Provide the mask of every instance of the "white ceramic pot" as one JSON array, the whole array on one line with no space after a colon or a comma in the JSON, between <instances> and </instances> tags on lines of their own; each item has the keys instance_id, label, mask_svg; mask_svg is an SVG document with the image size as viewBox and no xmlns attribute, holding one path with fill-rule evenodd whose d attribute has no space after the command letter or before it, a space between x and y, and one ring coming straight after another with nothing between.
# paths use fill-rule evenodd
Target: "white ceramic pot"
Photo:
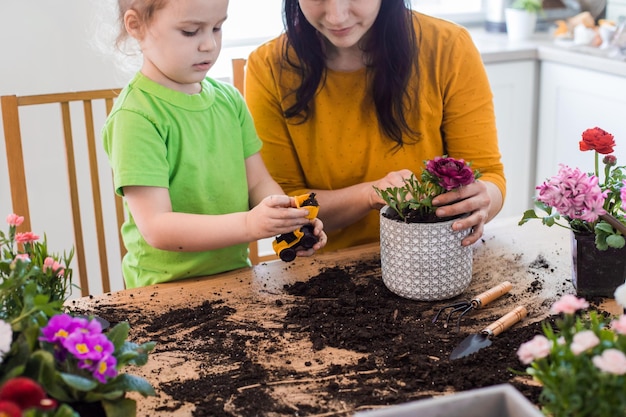
<instances>
[{"instance_id":1,"label":"white ceramic pot","mask_svg":"<svg viewBox=\"0 0 626 417\"><path fill-rule=\"evenodd\" d=\"M508 39L511 41L521 41L529 39L535 31L537 18L537 14L517 9L507 8L505 11L505 16Z\"/></svg>"},{"instance_id":2,"label":"white ceramic pot","mask_svg":"<svg viewBox=\"0 0 626 417\"><path fill-rule=\"evenodd\" d=\"M390 207L386 206L381 210L380 221L380 242L382 279L388 289L399 296L415 300L430 301L447 299L461 294L470 284L472 277L473 254L471 246L461 246L461 240L469 234L469 230L461 231L453 231L451 227L454 220L436 223L406 223L388 219L382 214Z\"/></svg>"}]
</instances>

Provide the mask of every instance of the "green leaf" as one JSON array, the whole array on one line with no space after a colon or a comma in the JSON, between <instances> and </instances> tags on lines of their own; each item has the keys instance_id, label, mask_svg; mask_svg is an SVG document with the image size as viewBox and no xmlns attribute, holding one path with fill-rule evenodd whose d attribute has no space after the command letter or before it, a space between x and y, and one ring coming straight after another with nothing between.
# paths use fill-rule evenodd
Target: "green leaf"
<instances>
[{"instance_id":1,"label":"green leaf","mask_svg":"<svg viewBox=\"0 0 626 417\"><path fill-rule=\"evenodd\" d=\"M154 389L150 383L144 378L135 375L127 374L120 374L119 377L126 391L133 391L137 392L141 394L145 397L148 396L152 396L156 395Z\"/></svg>"},{"instance_id":2,"label":"green leaf","mask_svg":"<svg viewBox=\"0 0 626 417\"><path fill-rule=\"evenodd\" d=\"M115 348L115 351L118 351L124 345L129 334L130 326L128 322L121 322L116 325L106 334L108 339L112 342Z\"/></svg>"},{"instance_id":3,"label":"green leaf","mask_svg":"<svg viewBox=\"0 0 626 417\"><path fill-rule=\"evenodd\" d=\"M114 401L102 401L103 406L107 417L136 417L136 401L128 398L125 398L120 400Z\"/></svg>"},{"instance_id":4,"label":"green leaf","mask_svg":"<svg viewBox=\"0 0 626 417\"><path fill-rule=\"evenodd\" d=\"M534 209L527 209L523 214L523 218L519 221L518 225L522 225L528 222L529 220L534 219L538 219L541 217L538 217Z\"/></svg>"},{"instance_id":5,"label":"green leaf","mask_svg":"<svg viewBox=\"0 0 626 417\"><path fill-rule=\"evenodd\" d=\"M71 408L71 406L66 403L62 403L56 410L54 414L49 417L81 417L80 415Z\"/></svg>"},{"instance_id":6,"label":"green leaf","mask_svg":"<svg viewBox=\"0 0 626 417\"><path fill-rule=\"evenodd\" d=\"M608 246L614 248L619 249L624 247L626 242L623 236L613 234L608 236L607 235L606 242Z\"/></svg>"},{"instance_id":7,"label":"green leaf","mask_svg":"<svg viewBox=\"0 0 626 417\"><path fill-rule=\"evenodd\" d=\"M84 398L85 402L95 402L105 400L112 401L116 401L121 400L124 396L125 392L121 389L114 390L110 388L108 383L105 391L91 391L86 394Z\"/></svg>"},{"instance_id":8,"label":"green leaf","mask_svg":"<svg viewBox=\"0 0 626 417\"><path fill-rule=\"evenodd\" d=\"M604 221L600 221L595 227L596 232L597 231L599 230L606 233L607 234L613 234L614 232L614 230L612 226L608 223Z\"/></svg>"},{"instance_id":9,"label":"green leaf","mask_svg":"<svg viewBox=\"0 0 626 417\"><path fill-rule=\"evenodd\" d=\"M78 375L66 373L61 372L60 375L62 380L70 387L76 390L85 392L93 390L98 386L97 382L91 379L83 377Z\"/></svg>"}]
</instances>

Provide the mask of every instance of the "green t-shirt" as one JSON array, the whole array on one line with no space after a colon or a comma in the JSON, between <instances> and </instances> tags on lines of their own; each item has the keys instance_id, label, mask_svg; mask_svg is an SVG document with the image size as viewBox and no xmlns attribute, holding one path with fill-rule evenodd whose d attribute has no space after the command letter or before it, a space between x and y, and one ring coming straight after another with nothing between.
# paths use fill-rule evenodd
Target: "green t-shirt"
<instances>
[{"instance_id":1,"label":"green t-shirt","mask_svg":"<svg viewBox=\"0 0 626 417\"><path fill-rule=\"evenodd\" d=\"M207 78L203 80L201 94L189 95L166 88L138 73L118 97L103 129L103 143L112 167L116 192L122 196L124 186L148 186L168 188L174 212L217 215L249 210L248 186L246 176L245 159L259 151L262 145L242 96L233 86ZM192 277L215 274L249 265L247 245L241 244L217 250L198 252L174 252L159 250L148 245L139 232L130 213L122 228L124 243L128 252L123 261L123 270L126 287L131 288Z\"/></svg>"}]
</instances>

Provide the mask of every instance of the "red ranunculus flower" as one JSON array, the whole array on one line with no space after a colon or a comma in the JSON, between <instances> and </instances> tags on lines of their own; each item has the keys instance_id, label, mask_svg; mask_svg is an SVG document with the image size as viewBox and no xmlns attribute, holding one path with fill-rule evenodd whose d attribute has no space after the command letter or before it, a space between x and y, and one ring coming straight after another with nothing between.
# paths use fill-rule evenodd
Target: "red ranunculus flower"
<instances>
[{"instance_id":1,"label":"red ranunculus flower","mask_svg":"<svg viewBox=\"0 0 626 417\"><path fill-rule=\"evenodd\" d=\"M440 186L449 191L462 186L468 185L474 182L475 178L474 173L471 168L467 165L463 159L462 159L436 157L428 162L426 168L431 174L438 178Z\"/></svg>"},{"instance_id":2,"label":"red ranunculus flower","mask_svg":"<svg viewBox=\"0 0 626 417\"><path fill-rule=\"evenodd\" d=\"M16 377L7 381L0 389L0 402L4 401L14 403L23 410L27 410L32 408L36 408L45 410L54 409L56 406L56 402L48 398L42 387L32 379L24 377Z\"/></svg>"},{"instance_id":3,"label":"red ranunculus flower","mask_svg":"<svg viewBox=\"0 0 626 417\"><path fill-rule=\"evenodd\" d=\"M582 139L579 143L580 150L583 151L593 150L601 154L609 154L613 153L615 144L614 136L611 134L598 127L585 130L582 134Z\"/></svg>"},{"instance_id":4,"label":"red ranunculus flower","mask_svg":"<svg viewBox=\"0 0 626 417\"><path fill-rule=\"evenodd\" d=\"M0 400L0 416L13 417L21 417L22 415L21 409L18 405L13 402L9 401Z\"/></svg>"}]
</instances>

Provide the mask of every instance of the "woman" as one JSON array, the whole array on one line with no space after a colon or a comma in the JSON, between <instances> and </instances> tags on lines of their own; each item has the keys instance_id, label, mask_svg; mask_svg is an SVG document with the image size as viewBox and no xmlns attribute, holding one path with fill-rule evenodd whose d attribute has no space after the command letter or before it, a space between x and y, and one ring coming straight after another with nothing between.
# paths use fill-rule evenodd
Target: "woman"
<instances>
[{"instance_id":1,"label":"woman","mask_svg":"<svg viewBox=\"0 0 626 417\"><path fill-rule=\"evenodd\" d=\"M474 229L462 245L471 245L481 237L485 223L493 218L501 209L505 192L505 181L497 140L491 89L479 54L466 30L456 24L411 11L410 6L404 0L284 0L285 33L261 46L249 56L246 75L246 99L264 146L261 153L271 174L289 195L315 192L320 205L319 213L329 237L328 250L375 241L379 238L379 211L384 203L374 190L400 185L414 172L419 176L425 160L444 154L471 162L482 174L481 180L458 191L441 195L433 201L440 217L469 214L452 224L454 229Z\"/></svg>"}]
</instances>

